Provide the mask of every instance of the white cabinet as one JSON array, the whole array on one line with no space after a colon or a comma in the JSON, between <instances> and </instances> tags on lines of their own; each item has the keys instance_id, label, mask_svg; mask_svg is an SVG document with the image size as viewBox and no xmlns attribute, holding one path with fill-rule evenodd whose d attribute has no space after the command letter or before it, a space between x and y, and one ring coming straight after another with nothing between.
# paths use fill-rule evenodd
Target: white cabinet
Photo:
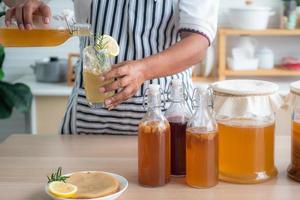
<instances>
[{"instance_id":1,"label":"white cabinet","mask_svg":"<svg viewBox=\"0 0 300 200\"><path fill-rule=\"evenodd\" d=\"M31 110L29 115L27 115L27 120L30 126L30 132L33 134L59 134L60 125L64 115L69 96L72 90L72 87L66 85L66 83L39 83L35 81L35 77L32 75L28 76L25 76L15 82L21 82L29 86L33 95L33 100Z\"/></svg>"}]
</instances>

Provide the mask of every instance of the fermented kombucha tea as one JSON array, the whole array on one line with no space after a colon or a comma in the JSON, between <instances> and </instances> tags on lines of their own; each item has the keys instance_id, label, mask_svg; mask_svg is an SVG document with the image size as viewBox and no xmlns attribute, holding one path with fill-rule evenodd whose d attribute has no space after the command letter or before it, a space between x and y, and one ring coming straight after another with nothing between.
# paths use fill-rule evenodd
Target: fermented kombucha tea
<instances>
[{"instance_id":1,"label":"fermented kombucha tea","mask_svg":"<svg viewBox=\"0 0 300 200\"><path fill-rule=\"evenodd\" d=\"M0 28L0 44L6 47L41 47L45 46L48 47L61 45L65 42L70 38L74 36L90 36L89 25L83 25L77 28L73 32L66 28L62 29L56 29L52 28L25 30L22 31L17 28Z\"/></svg>"},{"instance_id":2,"label":"fermented kombucha tea","mask_svg":"<svg viewBox=\"0 0 300 200\"><path fill-rule=\"evenodd\" d=\"M169 123L170 121L171 133L171 175L178 176L184 176L186 173L186 133L187 121L184 117L181 121L179 118L174 117L172 118L168 118Z\"/></svg>"},{"instance_id":3,"label":"fermented kombucha tea","mask_svg":"<svg viewBox=\"0 0 300 200\"><path fill-rule=\"evenodd\" d=\"M97 52L93 46L87 46L83 51L83 80L86 96L86 98L89 104L92 108L98 108L103 107L104 100L114 95L115 91L103 93L102 94L99 90L100 87L109 83L113 82L113 80L102 81L99 77L105 72L111 70L111 66L110 59L108 53L104 50ZM100 57L98 54L101 54ZM99 56L101 59L100 61Z\"/></svg>"},{"instance_id":4,"label":"fermented kombucha tea","mask_svg":"<svg viewBox=\"0 0 300 200\"><path fill-rule=\"evenodd\" d=\"M184 176L186 173L186 131L187 123L191 116L191 112L189 110L185 101L184 94L184 89L182 81L178 79L173 79L171 85L171 90L170 99L171 103L170 107L166 110L165 116L170 123L171 131L171 176Z\"/></svg>"},{"instance_id":5,"label":"fermented kombucha tea","mask_svg":"<svg viewBox=\"0 0 300 200\"><path fill-rule=\"evenodd\" d=\"M206 132L205 128L204 130L195 128L191 128L187 130L187 137L186 141L187 145L187 171L189 172L186 177L186 181L188 185L201 188L206 188L214 186L218 184L218 136L217 132Z\"/></svg>"},{"instance_id":6,"label":"fermented kombucha tea","mask_svg":"<svg viewBox=\"0 0 300 200\"><path fill-rule=\"evenodd\" d=\"M148 110L141 122L140 122L138 130L138 177L139 183L143 186L155 187L164 185L170 181L170 126L168 122L164 116L161 111L161 105L159 85L153 84L149 86L148 99Z\"/></svg>"},{"instance_id":7,"label":"fermented kombucha tea","mask_svg":"<svg viewBox=\"0 0 300 200\"><path fill-rule=\"evenodd\" d=\"M189 186L197 188L207 188L212 187L218 184L218 177L219 173L218 168L218 132L217 124L212 113L210 108L208 105L208 98L209 96L206 91L201 91L200 89L196 89L193 97L195 104L195 112L192 117L187 126L186 139L186 182Z\"/></svg>"},{"instance_id":8,"label":"fermented kombucha tea","mask_svg":"<svg viewBox=\"0 0 300 200\"><path fill-rule=\"evenodd\" d=\"M300 182L300 122L293 121L292 124L292 160L288 170L288 176L296 181Z\"/></svg>"},{"instance_id":9,"label":"fermented kombucha tea","mask_svg":"<svg viewBox=\"0 0 300 200\"><path fill-rule=\"evenodd\" d=\"M258 183L269 179L277 175L277 170L274 164L274 134L275 124L266 122L252 120L250 119L230 119L230 120L218 123L219 137L219 166L221 180L240 183Z\"/></svg>"},{"instance_id":10,"label":"fermented kombucha tea","mask_svg":"<svg viewBox=\"0 0 300 200\"><path fill-rule=\"evenodd\" d=\"M279 87L277 84L271 82L258 80L227 80L214 83L210 86L214 95L213 106L214 111L218 125L219 143L219 179L226 182L245 184L255 184L264 182L276 177L278 173L274 161L274 149L275 125L276 113L280 108L282 104L282 99L278 93Z\"/></svg>"},{"instance_id":11,"label":"fermented kombucha tea","mask_svg":"<svg viewBox=\"0 0 300 200\"><path fill-rule=\"evenodd\" d=\"M140 124L139 129L139 135L138 139L139 147L139 181L141 185L148 186L161 186L169 182L170 178L170 127L168 123L160 124L164 122L151 122L144 124Z\"/></svg>"},{"instance_id":12,"label":"fermented kombucha tea","mask_svg":"<svg viewBox=\"0 0 300 200\"><path fill-rule=\"evenodd\" d=\"M99 78L102 73L94 70L84 69L83 72L84 85L86 93L86 98L90 105L92 106L98 104L103 104L104 100L114 95L114 92L102 93L99 92L99 88L103 86L104 85L111 83L113 80L105 81L101 81Z\"/></svg>"}]
</instances>

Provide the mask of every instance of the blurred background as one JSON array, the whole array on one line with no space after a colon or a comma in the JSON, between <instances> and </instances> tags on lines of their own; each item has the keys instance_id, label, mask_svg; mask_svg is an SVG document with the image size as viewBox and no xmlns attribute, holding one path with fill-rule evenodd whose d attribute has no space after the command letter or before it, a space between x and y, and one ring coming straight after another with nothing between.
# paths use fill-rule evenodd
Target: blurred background
<instances>
[{"instance_id":1,"label":"blurred background","mask_svg":"<svg viewBox=\"0 0 300 200\"><path fill-rule=\"evenodd\" d=\"M299 10L300 2L294 1L270 0L256 0L252 1L234 0L220 0L219 23L220 30L213 45L209 50L206 59L198 65L194 66L194 79L195 85L199 85L205 87L211 82L219 80L237 78L253 78L274 81L280 85L280 92L284 95L288 93L289 89L289 83L300 78L300 48L299 50L300 35ZM79 43L78 38L74 37L59 47L43 48L5 48L6 56L3 66L5 74L4 80L11 82L22 82L26 84L30 87L33 94L33 103L30 112L26 113L13 112L12 116L8 119L0 120L0 142L12 133L53 134L57 134L60 122L63 115L68 97L71 92L71 84L66 82L52 83L37 82L31 65L36 65L36 61L51 57L70 60L68 68L76 62L79 51ZM49 3L52 9L54 15L60 12L64 9L73 9L73 4L71 0L51 0ZM288 120L285 125L278 128L278 132L283 133L288 130ZM289 113L281 111L279 120L287 120ZM69 77L66 81L73 78Z\"/></svg>"}]
</instances>

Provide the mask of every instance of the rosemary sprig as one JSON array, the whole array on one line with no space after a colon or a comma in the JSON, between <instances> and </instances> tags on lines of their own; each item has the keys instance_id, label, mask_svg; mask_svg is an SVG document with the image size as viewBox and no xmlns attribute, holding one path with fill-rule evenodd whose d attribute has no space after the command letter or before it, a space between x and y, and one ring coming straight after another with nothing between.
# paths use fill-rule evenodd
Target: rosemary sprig
<instances>
[{"instance_id":1,"label":"rosemary sprig","mask_svg":"<svg viewBox=\"0 0 300 200\"><path fill-rule=\"evenodd\" d=\"M52 173L50 177L48 176L47 175L48 180L48 184L49 183L56 181L60 181L65 183L66 179L70 178L67 176L62 176L62 167L59 167L55 173Z\"/></svg>"},{"instance_id":2,"label":"rosemary sprig","mask_svg":"<svg viewBox=\"0 0 300 200\"><path fill-rule=\"evenodd\" d=\"M104 36L100 35L95 35L94 40L95 42L94 47L98 61L99 61L101 67L106 66L108 55L107 51L105 51L107 48L108 42L109 41L105 40ZM99 70L103 70L102 68Z\"/></svg>"},{"instance_id":3,"label":"rosemary sprig","mask_svg":"<svg viewBox=\"0 0 300 200\"><path fill-rule=\"evenodd\" d=\"M95 49L99 51L105 49L107 49L108 41L105 41L103 36L101 35L96 35L94 39L95 43Z\"/></svg>"}]
</instances>

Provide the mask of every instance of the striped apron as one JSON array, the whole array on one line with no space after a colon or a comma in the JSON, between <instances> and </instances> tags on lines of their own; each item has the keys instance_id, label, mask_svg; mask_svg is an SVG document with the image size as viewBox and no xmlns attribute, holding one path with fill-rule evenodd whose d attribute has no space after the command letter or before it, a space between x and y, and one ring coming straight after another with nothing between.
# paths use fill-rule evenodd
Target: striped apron
<instances>
[{"instance_id":1,"label":"striped apron","mask_svg":"<svg viewBox=\"0 0 300 200\"><path fill-rule=\"evenodd\" d=\"M141 59L160 52L168 48L180 40L177 27L178 17L178 0L93 0L91 6L91 11L88 23L91 23L93 33L102 35L105 34L110 35L116 39L120 46L120 54L113 61L113 63L118 63L123 61ZM72 94L69 99L65 116L64 117L61 129L61 134L137 134L138 124L146 112L142 106L143 96L147 87L152 83L160 84L162 89L166 94L171 80L176 78L182 79L190 92L192 89L192 83L191 79L192 71L189 69L175 75L146 81L132 98L123 103L113 110L109 111L105 108L95 109L90 108L86 99L82 76L82 62L76 70L76 79ZM91 43L90 38L81 38L81 53L83 48Z\"/></svg>"}]
</instances>

